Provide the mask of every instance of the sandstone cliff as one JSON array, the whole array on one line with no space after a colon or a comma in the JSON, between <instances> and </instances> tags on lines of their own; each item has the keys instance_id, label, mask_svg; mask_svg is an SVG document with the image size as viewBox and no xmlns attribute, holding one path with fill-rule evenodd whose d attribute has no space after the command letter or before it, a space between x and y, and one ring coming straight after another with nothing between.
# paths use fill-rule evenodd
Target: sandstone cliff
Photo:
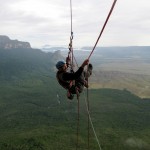
<instances>
[{"instance_id":1,"label":"sandstone cliff","mask_svg":"<svg viewBox=\"0 0 150 150\"><path fill-rule=\"evenodd\" d=\"M19 48L31 48L30 43L28 42L24 42L16 40L12 40L7 36L0 35L0 48L6 49Z\"/></svg>"}]
</instances>

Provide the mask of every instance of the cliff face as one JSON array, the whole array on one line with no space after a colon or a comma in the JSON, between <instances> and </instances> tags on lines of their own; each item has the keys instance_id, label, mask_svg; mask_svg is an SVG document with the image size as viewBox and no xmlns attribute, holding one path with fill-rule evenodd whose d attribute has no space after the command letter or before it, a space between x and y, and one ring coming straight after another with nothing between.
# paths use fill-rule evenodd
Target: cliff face
<instances>
[{"instance_id":1,"label":"cliff face","mask_svg":"<svg viewBox=\"0 0 150 150\"><path fill-rule=\"evenodd\" d=\"M0 35L0 48L6 49L19 48L31 48L30 43L26 42L24 42L16 40L11 40L8 36L4 36Z\"/></svg>"}]
</instances>

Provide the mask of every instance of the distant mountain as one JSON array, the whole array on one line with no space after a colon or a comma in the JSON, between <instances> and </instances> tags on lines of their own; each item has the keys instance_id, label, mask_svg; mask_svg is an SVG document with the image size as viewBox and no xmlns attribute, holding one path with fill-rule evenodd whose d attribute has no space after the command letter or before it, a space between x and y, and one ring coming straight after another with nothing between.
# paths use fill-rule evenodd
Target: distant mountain
<instances>
[{"instance_id":1,"label":"distant mountain","mask_svg":"<svg viewBox=\"0 0 150 150\"><path fill-rule=\"evenodd\" d=\"M64 46L53 46L49 45L45 45L41 47L41 50L47 52L53 52L61 50L62 51L69 51L67 50L69 49Z\"/></svg>"},{"instance_id":2,"label":"distant mountain","mask_svg":"<svg viewBox=\"0 0 150 150\"><path fill-rule=\"evenodd\" d=\"M30 48L30 49L21 48L15 49L17 48L11 49L1 49L0 47L0 80L9 80L17 77L18 78L19 78L26 75L26 74L30 74L34 72L34 74L41 72L41 74L54 74L55 66L56 62L59 60L60 60L64 59L60 53L61 52L57 51L53 53L50 52L46 53L38 49L34 49Z\"/></svg>"},{"instance_id":3,"label":"distant mountain","mask_svg":"<svg viewBox=\"0 0 150 150\"><path fill-rule=\"evenodd\" d=\"M0 48L0 127L0 150L61 150L73 150L76 146L76 132L77 112L76 108L77 104L76 95L73 101L69 102L66 97L66 92L57 82L54 69L56 61L62 59L61 51L50 52L46 53L38 49L26 48L12 48L8 49L4 48ZM141 99L124 88L127 82L135 85L141 87L142 90L148 89L150 80L144 76L135 76L135 78L129 74L124 74L121 72L103 72L98 70L104 64L109 64L105 56L100 54L95 55L96 51L92 57L95 61L92 77L92 82L103 84L100 89L89 89L90 111L95 128L102 147L105 150L150 150L150 103L149 99ZM80 106L81 110L80 115L81 120L80 123L79 145L80 149L85 149L87 144L87 119L86 104L84 104L85 94L81 93L80 96ZM98 149L92 129L90 129L90 150ZM114 81L121 84L124 90L108 89L104 84L112 85L111 88L116 88L116 85L110 83ZM86 57L84 52L78 54L83 62ZM140 81L145 83L145 88L138 82L136 82L142 78L144 79ZM120 59L116 64L121 64ZM111 65L113 59L111 59L110 63Z\"/></svg>"},{"instance_id":4,"label":"distant mountain","mask_svg":"<svg viewBox=\"0 0 150 150\"><path fill-rule=\"evenodd\" d=\"M0 35L0 81L4 81L18 78L17 79L24 77L28 74L32 74L32 73L36 74L40 72L42 74L54 74L55 69L55 65L58 60L61 60L65 58L61 55L61 53L58 49L58 47L56 48L57 50L49 52L46 53L39 49L32 49L29 42L24 42L16 40L11 40L8 36Z\"/></svg>"},{"instance_id":5,"label":"distant mountain","mask_svg":"<svg viewBox=\"0 0 150 150\"><path fill-rule=\"evenodd\" d=\"M150 46L123 46L125 47L121 46L115 46L113 47L96 47L96 49L94 51L91 58L93 57L93 55L96 56L101 55L101 58L148 58L149 60L150 56ZM82 55L88 53L88 56L91 51L92 51L92 47L82 47L80 51L80 54L82 51Z\"/></svg>"},{"instance_id":6,"label":"distant mountain","mask_svg":"<svg viewBox=\"0 0 150 150\"><path fill-rule=\"evenodd\" d=\"M8 36L0 35L0 48L6 49L19 48L25 48L30 49L31 47L29 42L24 42L16 40L11 40Z\"/></svg>"},{"instance_id":7,"label":"distant mountain","mask_svg":"<svg viewBox=\"0 0 150 150\"><path fill-rule=\"evenodd\" d=\"M96 63L100 63L98 62L102 60L100 59L122 59L127 60L136 59L140 60L139 59L143 60L147 62L150 62L150 46L127 46L123 47L116 46L112 47L96 47L96 48L92 54L91 58L89 58ZM83 61L83 58L87 58L90 54L91 50L92 52L92 47L75 47L73 48L75 57L80 61ZM54 52L59 50L63 56L67 56L68 50L69 52L68 48L64 47L54 47L47 45L44 46L40 49L45 52ZM95 62L95 58L99 58L96 62Z\"/></svg>"}]
</instances>

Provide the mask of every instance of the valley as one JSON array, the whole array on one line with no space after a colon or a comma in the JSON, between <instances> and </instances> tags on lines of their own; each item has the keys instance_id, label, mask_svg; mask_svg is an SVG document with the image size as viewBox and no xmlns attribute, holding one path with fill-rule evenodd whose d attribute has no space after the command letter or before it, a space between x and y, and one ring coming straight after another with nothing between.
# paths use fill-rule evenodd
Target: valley
<instances>
[{"instance_id":1,"label":"valley","mask_svg":"<svg viewBox=\"0 0 150 150\"><path fill-rule=\"evenodd\" d=\"M77 101L75 97L74 100L70 101L66 98L66 91L57 83L55 75L56 73L55 64L59 59L64 59L65 55L62 56L60 52L46 53L38 49L27 49L22 48L14 49L0 49L0 134L0 150L7 150L72 150L76 150L77 108ZM149 66L147 60L144 60L143 66L136 64L136 73L133 69L135 66L126 61L107 57L99 53L91 58L91 63L94 65L93 74L90 80L89 96L90 108L90 112L93 124L102 148L104 150L150 150L150 112L149 85L150 81L148 72L145 72ZM79 138L79 150L87 150L87 114L85 102L86 89L80 96L80 115ZM90 150L94 150L99 149L90 125ZM80 52L77 58L78 58L79 65L88 54L88 53Z\"/></svg>"},{"instance_id":2,"label":"valley","mask_svg":"<svg viewBox=\"0 0 150 150\"><path fill-rule=\"evenodd\" d=\"M96 89L99 88L109 88L122 89L126 89L132 92L142 98L150 98L150 48L148 47L117 47L108 47L104 48L97 48L95 52L91 58L90 57L90 62L92 63L94 68L92 77L90 79L90 88ZM85 48L83 49L74 51L74 55L75 55L79 64L81 64L83 60L87 58L90 53L90 48ZM62 51L62 55L66 57L66 51Z\"/></svg>"}]
</instances>

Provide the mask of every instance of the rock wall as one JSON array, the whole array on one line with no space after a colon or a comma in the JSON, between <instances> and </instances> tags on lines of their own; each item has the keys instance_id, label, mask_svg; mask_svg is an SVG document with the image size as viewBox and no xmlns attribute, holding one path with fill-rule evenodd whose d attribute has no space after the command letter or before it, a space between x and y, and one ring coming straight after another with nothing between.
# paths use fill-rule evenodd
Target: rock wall
<instances>
[{"instance_id":1,"label":"rock wall","mask_svg":"<svg viewBox=\"0 0 150 150\"><path fill-rule=\"evenodd\" d=\"M0 35L0 48L6 49L21 48L31 48L30 43L28 42L24 42L16 40L12 40L7 36Z\"/></svg>"}]
</instances>

